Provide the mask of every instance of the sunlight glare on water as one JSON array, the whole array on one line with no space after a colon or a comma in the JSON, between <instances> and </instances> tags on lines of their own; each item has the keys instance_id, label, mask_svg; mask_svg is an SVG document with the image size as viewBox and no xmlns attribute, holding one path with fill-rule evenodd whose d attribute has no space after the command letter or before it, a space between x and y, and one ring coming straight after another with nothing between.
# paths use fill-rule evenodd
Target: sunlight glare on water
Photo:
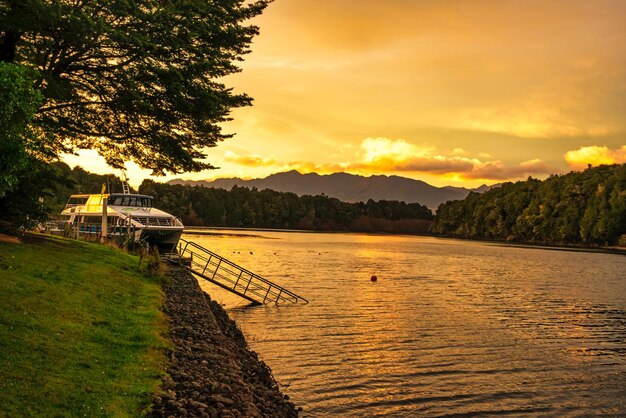
<instances>
[{"instance_id":1,"label":"sunlight glare on water","mask_svg":"<svg viewBox=\"0 0 626 418\"><path fill-rule=\"evenodd\" d=\"M284 392L310 417L439 416L507 415L580 416L626 416L626 257L621 255L514 247L475 242L421 237L306 233L221 231L227 235L197 235L187 232L185 237L310 300L310 305L268 306L244 309L240 299L206 282L201 286L214 298L225 305L244 332L253 350L271 367Z\"/></svg>"}]
</instances>

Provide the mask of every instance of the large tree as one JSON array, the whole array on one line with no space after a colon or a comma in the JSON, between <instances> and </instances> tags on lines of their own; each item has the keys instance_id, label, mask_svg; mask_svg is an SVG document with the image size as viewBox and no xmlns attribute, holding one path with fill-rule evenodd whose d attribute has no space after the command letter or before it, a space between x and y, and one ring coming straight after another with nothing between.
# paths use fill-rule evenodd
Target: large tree
<instances>
[{"instance_id":1,"label":"large tree","mask_svg":"<svg viewBox=\"0 0 626 418\"><path fill-rule=\"evenodd\" d=\"M27 151L32 134L29 125L41 101L40 94L33 87L32 71L10 64L0 62L0 199L17 186L20 175L26 170L31 156Z\"/></svg>"},{"instance_id":2,"label":"large tree","mask_svg":"<svg viewBox=\"0 0 626 418\"><path fill-rule=\"evenodd\" d=\"M45 96L36 116L42 141L51 153L81 149L97 149L111 166L121 168L125 161L134 161L156 173L194 171L213 167L204 158L203 150L230 136L222 132L220 124L229 119L230 109L251 104L251 98L244 94L236 94L221 82L222 78L239 70L238 65L259 28L245 23L261 12L271 0L244 1L238 0L0 0L0 60L38 69L40 76L35 85Z\"/></svg>"}]
</instances>

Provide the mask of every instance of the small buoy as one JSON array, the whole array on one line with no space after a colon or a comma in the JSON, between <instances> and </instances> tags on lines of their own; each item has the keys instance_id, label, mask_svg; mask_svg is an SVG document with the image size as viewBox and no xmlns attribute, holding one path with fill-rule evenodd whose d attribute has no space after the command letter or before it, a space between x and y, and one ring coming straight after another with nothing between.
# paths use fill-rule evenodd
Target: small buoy
<instances>
[{"instance_id":1,"label":"small buoy","mask_svg":"<svg viewBox=\"0 0 626 418\"><path fill-rule=\"evenodd\" d=\"M252 251L248 252L251 254L249 255L253 255L253 252Z\"/></svg>"},{"instance_id":2,"label":"small buoy","mask_svg":"<svg viewBox=\"0 0 626 418\"><path fill-rule=\"evenodd\" d=\"M377 277L376 275L372 275L371 277L371 281L373 282L377 281Z\"/></svg>"}]
</instances>

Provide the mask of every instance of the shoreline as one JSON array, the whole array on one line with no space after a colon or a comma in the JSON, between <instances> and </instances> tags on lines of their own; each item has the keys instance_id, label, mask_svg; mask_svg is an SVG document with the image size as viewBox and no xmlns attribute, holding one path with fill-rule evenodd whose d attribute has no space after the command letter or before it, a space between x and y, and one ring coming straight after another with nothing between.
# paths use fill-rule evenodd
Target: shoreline
<instances>
[{"instance_id":1,"label":"shoreline","mask_svg":"<svg viewBox=\"0 0 626 418\"><path fill-rule=\"evenodd\" d=\"M280 229L233 227L223 227L191 226L182 233L193 235L215 235L234 236L258 238L275 239L258 235L246 234L210 232L211 231L239 231L301 233L338 234L378 236L421 237L428 237L440 239L448 239L484 243L506 247L546 249L547 250L614 254L619 255L626 255L626 247L618 247L588 246L580 244L551 244L533 243L467 238L445 235L373 232L335 231L324 231L306 230Z\"/></svg>"},{"instance_id":2,"label":"shoreline","mask_svg":"<svg viewBox=\"0 0 626 418\"><path fill-rule=\"evenodd\" d=\"M166 280L163 285L164 299L163 309L169 324L168 338L174 346L168 354L169 361L168 374L162 378L163 392L153 398L152 417L184 416L227 417L297 417L299 409L281 391L269 368L248 346L242 332L221 306L202 291L196 279L186 269L170 264Z\"/></svg>"},{"instance_id":3,"label":"shoreline","mask_svg":"<svg viewBox=\"0 0 626 418\"><path fill-rule=\"evenodd\" d=\"M470 238L466 238L447 235L427 235L431 237L449 240L467 241L488 244L505 247L536 249L541 249L553 251L563 251L612 254L621 255L626 255L626 247L620 247L616 246L612 247L578 245L576 244L553 244L531 243L511 241L505 241Z\"/></svg>"},{"instance_id":4,"label":"shoreline","mask_svg":"<svg viewBox=\"0 0 626 418\"><path fill-rule=\"evenodd\" d=\"M264 228L240 227L225 227L199 226L187 225L182 234L211 235L224 235L259 238L268 238L260 235L245 234L210 232L215 231L270 232L298 233L311 234L326 234L330 235L335 234L360 235L379 236L394 236L417 237L437 237L431 234L419 233L409 233L370 231L352 231L330 230L308 230Z\"/></svg>"}]
</instances>

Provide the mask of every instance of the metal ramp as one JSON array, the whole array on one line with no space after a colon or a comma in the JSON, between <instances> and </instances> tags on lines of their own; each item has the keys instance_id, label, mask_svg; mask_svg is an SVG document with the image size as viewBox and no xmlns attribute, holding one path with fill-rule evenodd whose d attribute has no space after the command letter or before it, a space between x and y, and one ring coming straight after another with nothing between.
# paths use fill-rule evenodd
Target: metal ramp
<instances>
[{"instance_id":1,"label":"metal ramp","mask_svg":"<svg viewBox=\"0 0 626 418\"><path fill-rule=\"evenodd\" d=\"M192 273L245 299L256 305L268 303L309 303L306 299L297 295L278 285L226 259L195 243L181 238L176 246L177 252L169 256L180 264L185 264Z\"/></svg>"}]
</instances>

